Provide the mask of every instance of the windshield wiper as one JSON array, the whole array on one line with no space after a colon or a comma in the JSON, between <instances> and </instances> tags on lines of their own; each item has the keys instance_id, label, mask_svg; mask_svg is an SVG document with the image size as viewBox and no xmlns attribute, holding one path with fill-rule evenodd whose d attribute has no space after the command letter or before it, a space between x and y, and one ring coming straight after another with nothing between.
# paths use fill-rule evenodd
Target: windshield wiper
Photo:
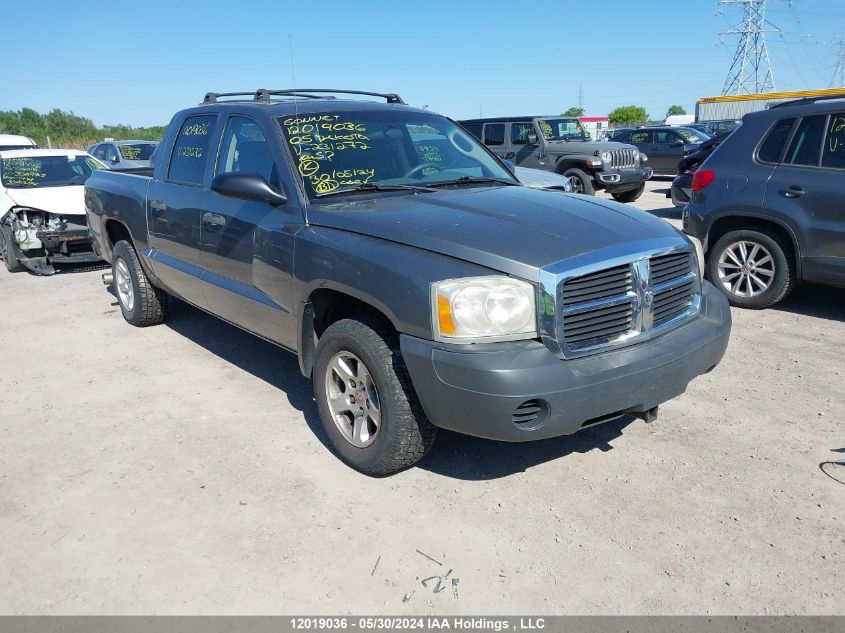
<instances>
[{"instance_id":1,"label":"windshield wiper","mask_svg":"<svg viewBox=\"0 0 845 633\"><path fill-rule=\"evenodd\" d=\"M510 185L517 186L519 183L501 178L489 177L477 177L463 176L453 180L428 183L428 187L438 187L450 185L459 185L483 183L496 183L504 185Z\"/></svg>"},{"instance_id":2,"label":"windshield wiper","mask_svg":"<svg viewBox=\"0 0 845 633\"><path fill-rule=\"evenodd\" d=\"M358 186L350 188L340 189L324 193L317 194L316 197L319 198L349 193L383 192L408 190L415 191L423 191L430 192L435 190L426 186L418 185L388 184L364 183Z\"/></svg>"}]
</instances>

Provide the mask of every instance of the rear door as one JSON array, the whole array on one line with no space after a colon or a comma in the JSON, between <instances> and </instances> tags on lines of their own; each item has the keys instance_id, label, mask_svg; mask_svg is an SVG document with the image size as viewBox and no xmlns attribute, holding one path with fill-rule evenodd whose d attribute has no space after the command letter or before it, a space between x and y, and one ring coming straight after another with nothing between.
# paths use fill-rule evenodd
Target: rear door
<instances>
[{"instance_id":1,"label":"rear door","mask_svg":"<svg viewBox=\"0 0 845 633\"><path fill-rule=\"evenodd\" d=\"M765 208L790 219L797 232L802 261L802 279L845 286L845 112L805 116L799 121L782 161L775 169L767 187L765 197Z\"/></svg>"},{"instance_id":2,"label":"rear door","mask_svg":"<svg viewBox=\"0 0 845 633\"><path fill-rule=\"evenodd\" d=\"M278 207L265 202L233 198L211 192L201 213L201 229L205 290L211 312L238 325L291 348L295 347L295 326L291 304L293 241L295 233L303 226L302 214L294 199ZM248 116L233 113L226 122L219 148L214 175L226 173L250 173L260 175L276 189L283 192L286 188L280 180L279 161L273 154L278 144L269 142L275 135L272 127Z\"/></svg>"},{"instance_id":3,"label":"rear door","mask_svg":"<svg viewBox=\"0 0 845 633\"><path fill-rule=\"evenodd\" d=\"M181 124L169 156L162 155L159 169L148 190L147 211L151 260L155 272L171 292L192 303L204 308L208 307L200 278L203 272L201 246L201 216L211 197L207 176L213 171L214 161L208 159L216 147L215 139L219 137L217 113L190 115Z\"/></svg>"},{"instance_id":4,"label":"rear door","mask_svg":"<svg viewBox=\"0 0 845 633\"><path fill-rule=\"evenodd\" d=\"M633 145L637 147L639 151L647 155L649 159L649 166L656 168L651 155L653 134L651 130L643 129L639 129L628 132L624 138L625 140L619 138L619 141Z\"/></svg>"},{"instance_id":5,"label":"rear door","mask_svg":"<svg viewBox=\"0 0 845 633\"><path fill-rule=\"evenodd\" d=\"M538 169L542 168L540 161L540 148L537 142L537 134L532 121L527 121L523 122L511 122L508 137L510 144L510 149L513 154L512 160L517 166ZM533 135L535 142L529 143L528 135Z\"/></svg>"}]
</instances>

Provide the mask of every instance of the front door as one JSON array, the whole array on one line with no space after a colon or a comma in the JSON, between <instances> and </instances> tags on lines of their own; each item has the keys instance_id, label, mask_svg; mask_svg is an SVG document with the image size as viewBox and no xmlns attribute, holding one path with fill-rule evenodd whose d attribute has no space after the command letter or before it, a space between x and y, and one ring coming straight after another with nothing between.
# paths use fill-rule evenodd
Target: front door
<instances>
[{"instance_id":1,"label":"front door","mask_svg":"<svg viewBox=\"0 0 845 633\"><path fill-rule=\"evenodd\" d=\"M201 283L202 267L200 240L201 226L201 210L212 194L206 185L206 170L214 165L208 158L212 151L216 130L217 114L189 116L181 125L173 147L169 165L162 167L163 178L152 179L147 194L150 258L154 272L169 290L178 296L203 308L207 306Z\"/></svg>"},{"instance_id":2,"label":"front door","mask_svg":"<svg viewBox=\"0 0 845 633\"><path fill-rule=\"evenodd\" d=\"M779 215L794 219L802 251L802 279L824 283L845 284L845 188L842 184L845 173L845 112L804 117L799 123L781 164L775 169L766 189L765 206Z\"/></svg>"},{"instance_id":3,"label":"front door","mask_svg":"<svg viewBox=\"0 0 845 633\"><path fill-rule=\"evenodd\" d=\"M485 123L483 130L483 141L486 146L499 157L505 159L508 152L505 146L505 139L506 123Z\"/></svg>"},{"instance_id":4,"label":"front door","mask_svg":"<svg viewBox=\"0 0 845 633\"><path fill-rule=\"evenodd\" d=\"M263 202L228 197L212 192L201 213L201 227L205 293L212 312L238 325L291 348L295 347L295 323L291 304L293 243L295 233L303 225L301 213L293 200L279 207ZM278 190L284 190L268 139L273 133L272 128L265 129L255 119L233 114L226 123L214 174L246 172L259 175Z\"/></svg>"},{"instance_id":5,"label":"front door","mask_svg":"<svg viewBox=\"0 0 845 633\"><path fill-rule=\"evenodd\" d=\"M532 122L529 121L525 122L515 122L510 124L510 131L508 137L510 145L508 149L514 155L510 158L517 166L539 169L543 168L540 162L540 145L537 143L539 138ZM533 135L535 142L529 143L529 135Z\"/></svg>"},{"instance_id":6,"label":"front door","mask_svg":"<svg viewBox=\"0 0 845 633\"><path fill-rule=\"evenodd\" d=\"M621 142L630 144L636 146L640 152L647 155L649 160L649 166L658 171L657 166L652 155L652 151L653 131L645 129L639 129L630 131L625 138L619 139Z\"/></svg>"},{"instance_id":7,"label":"front door","mask_svg":"<svg viewBox=\"0 0 845 633\"><path fill-rule=\"evenodd\" d=\"M646 149L645 153L648 155L650 164L658 173L673 175L677 174L678 167L678 163L684 155L684 141L676 132L669 130L658 130L653 132L654 137L650 151Z\"/></svg>"}]
</instances>

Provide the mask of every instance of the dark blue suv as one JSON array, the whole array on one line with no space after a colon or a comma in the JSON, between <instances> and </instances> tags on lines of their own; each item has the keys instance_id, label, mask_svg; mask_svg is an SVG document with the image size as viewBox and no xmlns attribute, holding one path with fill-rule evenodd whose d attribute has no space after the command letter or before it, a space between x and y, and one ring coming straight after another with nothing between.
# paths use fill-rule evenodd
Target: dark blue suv
<instances>
[{"instance_id":1,"label":"dark blue suv","mask_svg":"<svg viewBox=\"0 0 845 633\"><path fill-rule=\"evenodd\" d=\"M692 202L684 209L683 226L685 232L701 241L707 254L706 269L709 278L736 307L765 308L783 299L801 280L845 287L845 116L845 100L840 97L799 100L780 104L768 110L746 115L741 126L717 148L694 175Z\"/></svg>"}]
</instances>

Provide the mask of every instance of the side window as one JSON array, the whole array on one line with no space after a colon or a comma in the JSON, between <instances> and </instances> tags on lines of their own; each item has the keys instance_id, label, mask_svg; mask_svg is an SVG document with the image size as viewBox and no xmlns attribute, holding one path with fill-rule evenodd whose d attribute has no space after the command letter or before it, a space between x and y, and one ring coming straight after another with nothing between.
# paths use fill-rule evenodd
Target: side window
<instances>
[{"instance_id":1,"label":"side window","mask_svg":"<svg viewBox=\"0 0 845 633\"><path fill-rule=\"evenodd\" d=\"M636 131L631 133L629 142L634 143L648 143L652 142L652 131Z\"/></svg>"},{"instance_id":2,"label":"side window","mask_svg":"<svg viewBox=\"0 0 845 633\"><path fill-rule=\"evenodd\" d=\"M469 132L477 139L481 140L482 124L478 123L467 123L462 126Z\"/></svg>"},{"instance_id":3,"label":"side window","mask_svg":"<svg viewBox=\"0 0 845 633\"><path fill-rule=\"evenodd\" d=\"M278 186L279 182L277 177L271 152L261 129L254 120L239 116L233 116L228 119L216 167L216 173L241 172L257 173L270 183Z\"/></svg>"},{"instance_id":4,"label":"side window","mask_svg":"<svg viewBox=\"0 0 845 633\"><path fill-rule=\"evenodd\" d=\"M201 115L187 118L183 123L180 129L173 148L168 173L169 180L190 184L202 184L207 159L209 152L210 140L215 127L216 115Z\"/></svg>"},{"instance_id":5,"label":"side window","mask_svg":"<svg viewBox=\"0 0 845 633\"><path fill-rule=\"evenodd\" d=\"M114 161L118 160L118 156L117 151L114 145L110 144L105 144L105 157L107 161Z\"/></svg>"},{"instance_id":6,"label":"side window","mask_svg":"<svg viewBox=\"0 0 845 633\"><path fill-rule=\"evenodd\" d=\"M794 118L789 118L778 121L772 128L761 145L758 154L758 159L763 162L774 163L780 162L780 158L785 144L795 120Z\"/></svg>"},{"instance_id":7,"label":"side window","mask_svg":"<svg viewBox=\"0 0 845 633\"><path fill-rule=\"evenodd\" d=\"M484 144L490 146L504 145L505 124L499 123L496 124L486 124L484 127Z\"/></svg>"},{"instance_id":8,"label":"side window","mask_svg":"<svg viewBox=\"0 0 845 633\"><path fill-rule=\"evenodd\" d=\"M101 160L105 160L106 150L107 145L101 144L97 146L92 154L97 158Z\"/></svg>"},{"instance_id":9,"label":"side window","mask_svg":"<svg viewBox=\"0 0 845 633\"><path fill-rule=\"evenodd\" d=\"M670 144L680 139L675 133L671 131L664 130L662 131L654 131L654 143L659 144Z\"/></svg>"},{"instance_id":10,"label":"side window","mask_svg":"<svg viewBox=\"0 0 845 633\"><path fill-rule=\"evenodd\" d=\"M529 122L525 123L515 123L511 124L511 143L515 145L523 145L527 144L527 140L528 134L534 134L533 124Z\"/></svg>"},{"instance_id":11,"label":"side window","mask_svg":"<svg viewBox=\"0 0 845 633\"><path fill-rule=\"evenodd\" d=\"M816 116L805 117L800 121L784 159L785 164L813 166L818 166L822 140L825 132L827 115L814 115Z\"/></svg>"},{"instance_id":12,"label":"side window","mask_svg":"<svg viewBox=\"0 0 845 633\"><path fill-rule=\"evenodd\" d=\"M845 169L845 113L831 114L822 154L822 167Z\"/></svg>"}]
</instances>

